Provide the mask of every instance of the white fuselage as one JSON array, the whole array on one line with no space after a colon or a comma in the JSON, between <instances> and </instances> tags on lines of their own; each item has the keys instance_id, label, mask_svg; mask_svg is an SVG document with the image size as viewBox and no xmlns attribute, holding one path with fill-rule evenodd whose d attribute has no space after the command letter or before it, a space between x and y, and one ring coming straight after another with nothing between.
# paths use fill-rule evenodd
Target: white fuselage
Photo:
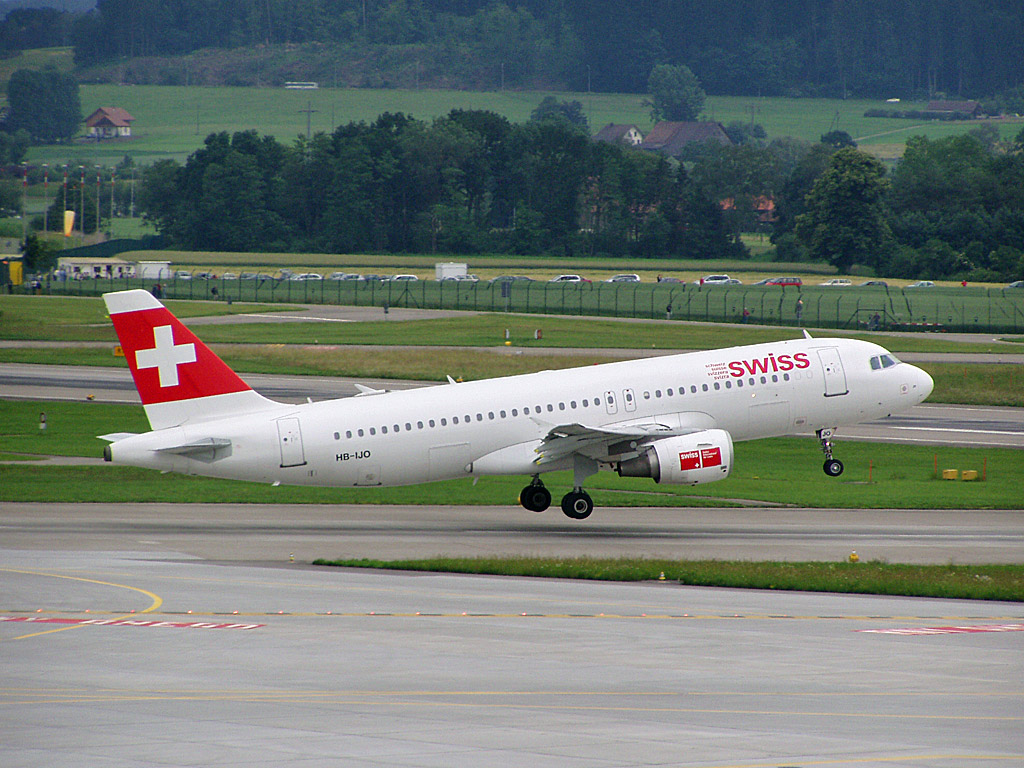
<instances>
[{"instance_id":1,"label":"white fuselage","mask_svg":"<svg viewBox=\"0 0 1024 768\"><path fill-rule=\"evenodd\" d=\"M803 339L676 355L296 405L269 403L261 412L213 420L192 419L181 426L128 437L110 446L113 462L192 474L274 483L339 486L403 485L482 474L531 474L573 467L570 460L536 466L538 445L555 426L576 424L596 428L657 423L671 429L723 429L738 441L839 426L878 418L917 404L931 392L931 379L922 370L904 363L872 367L872 361L887 351L865 341L834 339ZM219 441L216 452L174 453L160 450L207 440Z\"/></svg>"}]
</instances>

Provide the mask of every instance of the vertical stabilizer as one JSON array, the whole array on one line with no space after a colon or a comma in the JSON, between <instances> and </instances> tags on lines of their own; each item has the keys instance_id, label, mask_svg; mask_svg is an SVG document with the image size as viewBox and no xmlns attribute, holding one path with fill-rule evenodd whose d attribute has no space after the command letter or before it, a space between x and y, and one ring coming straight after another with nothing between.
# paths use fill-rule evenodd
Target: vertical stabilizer
<instances>
[{"instance_id":1,"label":"vertical stabilizer","mask_svg":"<svg viewBox=\"0 0 1024 768\"><path fill-rule=\"evenodd\" d=\"M264 410L278 405L257 393L186 327L158 300L145 290L137 289L105 294L104 299L151 426L155 430L222 417Z\"/></svg>"}]
</instances>

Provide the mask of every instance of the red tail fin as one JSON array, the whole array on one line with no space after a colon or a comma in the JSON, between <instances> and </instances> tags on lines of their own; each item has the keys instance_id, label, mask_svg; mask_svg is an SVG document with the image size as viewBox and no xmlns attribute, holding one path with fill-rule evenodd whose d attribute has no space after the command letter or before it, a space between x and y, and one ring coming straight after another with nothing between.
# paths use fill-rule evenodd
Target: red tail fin
<instances>
[{"instance_id":1,"label":"red tail fin","mask_svg":"<svg viewBox=\"0 0 1024 768\"><path fill-rule=\"evenodd\" d=\"M145 290L137 289L103 295L138 391L154 429L181 424L186 421L213 417L273 405L253 391L244 381L155 298ZM174 408L173 404L184 404L193 400L192 407ZM240 397L220 398L236 393L249 393Z\"/></svg>"}]
</instances>

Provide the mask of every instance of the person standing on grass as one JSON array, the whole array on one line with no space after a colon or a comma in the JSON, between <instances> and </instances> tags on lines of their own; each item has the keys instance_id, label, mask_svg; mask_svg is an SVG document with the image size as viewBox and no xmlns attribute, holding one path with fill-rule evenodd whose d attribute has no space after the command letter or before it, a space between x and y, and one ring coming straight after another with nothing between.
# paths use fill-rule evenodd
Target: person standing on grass
<instances>
[{"instance_id":1,"label":"person standing on grass","mask_svg":"<svg viewBox=\"0 0 1024 768\"><path fill-rule=\"evenodd\" d=\"M798 326L800 325L802 320L803 305L802 298L798 298L795 307L795 314Z\"/></svg>"}]
</instances>

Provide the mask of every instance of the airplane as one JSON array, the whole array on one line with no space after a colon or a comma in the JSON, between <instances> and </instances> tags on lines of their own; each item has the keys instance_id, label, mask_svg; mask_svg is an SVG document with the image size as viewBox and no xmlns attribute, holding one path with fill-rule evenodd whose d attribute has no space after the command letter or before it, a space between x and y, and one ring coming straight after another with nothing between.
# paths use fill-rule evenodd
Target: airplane
<instances>
[{"instance_id":1,"label":"airplane","mask_svg":"<svg viewBox=\"0 0 1024 768\"><path fill-rule=\"evenodd\" d=\"M582 485L601 469L615 471L619 476L652 478L656 483L693 485L725 479L734 467L733 443L814 429L825 457L824 473L840 476L844 464L833 456L832 437L838 427L883 417L921 403L932 392L933 380L924 370L902 362L878 344L848 338L813 338L806 331L797 339L459 383L388 392L357 384L359 395L298 405L272 401L253 390L149 292L137 289L103 295L151 427L150 432L103 434L105 461L163 471L266 483L326 486L393 486L489 475L530 475L518 501L525 509L541 513L553 500L540 475L557 470L572 470L574 487L561 498L562 512L572 519L585 519L595 507Z\"/></svg>"}]
</instances>

